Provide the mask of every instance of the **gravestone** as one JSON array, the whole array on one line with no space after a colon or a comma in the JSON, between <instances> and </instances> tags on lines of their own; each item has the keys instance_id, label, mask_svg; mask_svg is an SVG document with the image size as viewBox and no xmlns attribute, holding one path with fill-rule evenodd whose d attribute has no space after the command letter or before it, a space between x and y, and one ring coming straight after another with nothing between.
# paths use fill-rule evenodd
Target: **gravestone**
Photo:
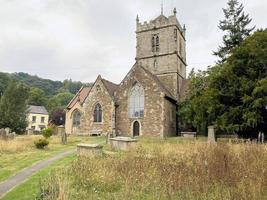
<instances>
[{"instance_id":1,"label":"gravestone","mask_svg":"<svg viewBox=\"0 0 267 200\"><path fill-rule=\"evenodd\" d=\"M210 144L215 143L216 143L215 130L214 126L208 126L208 143L212 143Z\"/></svg>"},{"instance_id":2,"label":"gravestone","mask_svg":"<svg viewBox=\"0 0 267 200\"><path fill-rule=\"evenodd\" d=\"M99 144L78 144L77 147L77 151L78 155L83 156L89 156L89 157L93 156L100 155L102 154L102 150L103 146Z\"/></svg>"},{"instance_id":3,"label":"gravestone","mask_svg":"<svg viewBox=\"0 0 267 200\"><path fill-rule=\"evenodd\" d=\"M135 147L137 142L137 140L129 137L113 137L115 138L110 138L109 140L112 147L113 148L118 150L122 150L126 151L130 149Z\"/></svg>"},{"instance_id":4,"label":"gravestone","mask_svg":"<svg viewBox=\"0 0 267 200\"><path fill-rule=\"evenodd\" d=\"M61 143L63 144L67 144L67 135L65 131L65 127L62 125L60 126L58 126L57 129L57 134L60 135L61 135Z\"/></svg>"}]
</instances>

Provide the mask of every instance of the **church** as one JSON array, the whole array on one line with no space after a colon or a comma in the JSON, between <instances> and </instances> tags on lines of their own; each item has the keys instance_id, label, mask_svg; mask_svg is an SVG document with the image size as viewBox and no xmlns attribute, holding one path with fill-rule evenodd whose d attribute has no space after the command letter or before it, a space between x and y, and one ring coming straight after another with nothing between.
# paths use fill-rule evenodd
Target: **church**
<instances>
[{"instance_id":1,"label":"church","mask_svg":"<svg viewBox=\"0 0 267 200\"><path fill-rule=\"evenodd\" d=\"M178 103L184 92L184 88L186 84L186 53L185 26L181 26L176 16L176 9L174 9L172 15L167 17L163 13L153 20L146 22L140 22L138 15L136 19L136 61L128 73L120 83L116 84L104 79L99 75L91 87L82 87L66 108L66 121L65 128L67 134L90 135L98 134L105 135L110 134L118 136L156 136L165 137L177 135L177 128L178 120L177 115Z\"/></svg>"}]
</instances>

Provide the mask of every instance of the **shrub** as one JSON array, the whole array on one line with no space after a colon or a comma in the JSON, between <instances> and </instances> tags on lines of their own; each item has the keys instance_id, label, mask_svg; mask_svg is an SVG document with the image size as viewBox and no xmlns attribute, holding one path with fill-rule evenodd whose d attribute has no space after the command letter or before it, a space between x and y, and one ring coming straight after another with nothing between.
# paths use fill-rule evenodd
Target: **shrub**
<instances>
[{"instance_id":1,"label":"shrub","mask_svg":"<svg viewBox=\"0 0 267 200\"><path fill-rule=\"evenodd\" d=\"M36 147L36 148L40 149L44 149L49 143L50 142L46 140L48 139L42 138L41 138L36 141L34 143Z\"/></svg>"},{"instance_id":2,"label":"shrub","mask_svg":"<svg viewBox=\"0 0 267 200\"><path fill-rule=\"evenodd\" d=\"M47 129L42 130L42 132L41 132L44 137L47 138L51 137L52 135L53 130L51 128L47 128Z\"/></svg>"}]
</instances>

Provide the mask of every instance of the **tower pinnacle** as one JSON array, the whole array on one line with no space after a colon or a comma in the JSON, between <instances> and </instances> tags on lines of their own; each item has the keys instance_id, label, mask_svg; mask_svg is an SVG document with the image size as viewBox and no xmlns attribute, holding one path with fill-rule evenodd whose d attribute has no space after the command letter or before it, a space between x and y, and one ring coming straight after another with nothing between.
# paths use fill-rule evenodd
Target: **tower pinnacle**
<instances>
[{"instance_id":1,"label":"tower pinnacle","mask_svg":"<svg viewBox=\"0 0 267 200\"><path fill-rule=\"evenodd\" d=\"M161 2L161 15L163 15L163 0Z\"/></svg>"},{"instance_id":2,"label":"tower pinnacle","mask_svg":"<svg viewBox=\"0 0 267 200\"><path fill-rule=\"evenodd\" d=\"M173 11L174 15L176 15L177 11L175 7Z\"/></svg>"}]
</instances>

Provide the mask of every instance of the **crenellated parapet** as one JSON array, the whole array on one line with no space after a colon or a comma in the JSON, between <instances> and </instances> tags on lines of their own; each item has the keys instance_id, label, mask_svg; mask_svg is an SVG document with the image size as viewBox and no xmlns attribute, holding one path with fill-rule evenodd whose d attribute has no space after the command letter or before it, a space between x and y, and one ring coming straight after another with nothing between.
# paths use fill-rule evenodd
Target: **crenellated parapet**
<instances>
[{"instance_id":1,"label":"crenellated parapet","mask_svg":"<svg viewBox=\"0 0 267 200\"><path fill-rule=\"evenodd\" d=\"M162 14L155 19L153 20L148 21L140 22L139 18L137 15L136 22L136 31L137 33L145 31L149 31L155 29L163 28L172 26L176 26L180 33L184 36L185 36L185 28L181 26L181 25L177 19L176 16L176 9L173 10L173 15L171 15L167 17L166 16Z\"/></svg>"}]
</instances>

